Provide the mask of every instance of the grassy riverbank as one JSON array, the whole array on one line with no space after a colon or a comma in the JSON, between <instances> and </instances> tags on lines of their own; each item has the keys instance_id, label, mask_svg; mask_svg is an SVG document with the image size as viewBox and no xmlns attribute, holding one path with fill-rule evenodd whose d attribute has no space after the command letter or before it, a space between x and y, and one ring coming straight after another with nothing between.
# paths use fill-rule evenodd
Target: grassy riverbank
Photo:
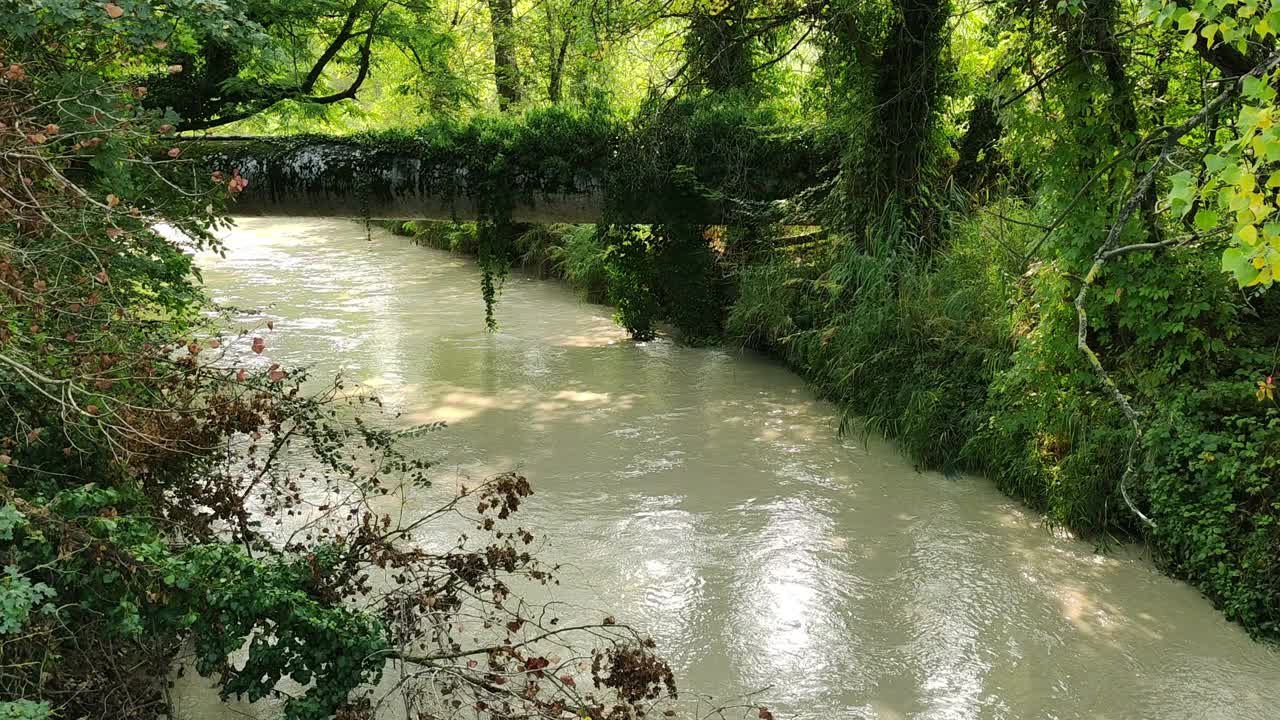
<instances>
[{"instance_id":1,"label":"grassy riverbank","mask_svg":"<svg viewBox=\"0 0 1280 720\"><path fill-rule=\"evenodd\" d=\"M713 248L710 274L695 257L683 270L704 273L703 292L672 298L655 271L618 256L622 238L639 239L651 254L682 252L674 232L574 225L538 226L516 230L506 261L546 277L562 278L590 300L611 302L627 327L664 324L689 341L719 340L761 347L780 358L848 413L896 440L921 466L986 474L1004 491L1044 513L1051 521L1097 539L1144 536L1164 570L1201 588L1226 614L1260 637L1280 637L1280 410L1258 392L1258 382L1275 364L1276 330L1248 334L1260 318L1280 319L1280 300L1247 306L1217 267L1212 249L1180 255L1174 267L1153 275L1151 256L1129 258L1099 294L1093 344L1142 417L1145 431L1135 450L1137 468L1129 492L1133 507L1153 519L1154 528L1142 523L1121 494L1121 478L1133 436L1130 424L1082 359L1076 344L1077 318L1072 303L1079 280L1051 263L1028 261L1041 238L1035 211L1010 203L953 219L946 248L928 255L902 249L906 243L876 241L886 230L872 231L862 246L821 235L759 253L741 231L699 228L701 248ZM391 229L432 247L473 255L480 251L475 224L397 223ZM1126 286L1141 272L1146 286L1131 294ZM1200 289L1194 295L1177 292L1173 284Z\"/></svg>"}]
</instances>

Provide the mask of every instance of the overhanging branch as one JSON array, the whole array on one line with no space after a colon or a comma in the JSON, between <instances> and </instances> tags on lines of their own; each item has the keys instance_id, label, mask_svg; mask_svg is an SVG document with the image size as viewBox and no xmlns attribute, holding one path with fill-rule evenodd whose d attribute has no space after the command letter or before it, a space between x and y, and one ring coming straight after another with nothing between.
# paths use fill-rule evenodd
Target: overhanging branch
<instances>
[{"instance_id":1,"label":"overhanging branch","mask_svg":"<svg viewBox=\"0 0 1280 720\"><path fill-rule=\"evenodd\" d=\"M1273 54L1223 90L1195 115L1169 131L1165 137L1159 154L1122 207L1105 240L1095 253L1092 264L1074 301L1078 321L1077 346L1121 409L1134 430L1134 438L1129 448L1120 484L1121 494L1127 506L1146 526L1154 528L1155 522L1138 509L1129 496L1126 485L1134 470L1134 457L1143 434L1140 418L1132 404L1117 385L1088 342L1088 317L1085 307L1089 292L1109 260L1119 255L1134 251L1151 250L1170 244L1169 242L1142 243L1116 247L1123 230L1142 204L1144 199L1153 188L1159 172L1178 146L1180 140L1202 124L1239 91L1245 78L1261 76L1280 65L1280 52Z\"/></svg>"},{"instance_id":2,"label":"overhanging branch","mask_svg":"<svg viewBox=\"0 0 1280 720\"><path fill-rule=\"evenodd\" d=\"M178 126L179 131L193 131L206 130L244 120L267 110L281 102L290 100L313 105L327 105L354 98L369 76L372 56L372 44L380 17L388 3L382 5L372 13L368 27L362 31L356 32L352 31L360 16L366 12L367 2L361 0L352 7L338 33L315 62L302 82L295 87L261 88L268 90L263 97L245 100L239 111L202 119L186 120ZM363 37L359 52L359 63L356 76L346 89L333 94L317 96L311 94L312 90L332 61L350 41L359 37Z\"/></svg>"}]
</instances>

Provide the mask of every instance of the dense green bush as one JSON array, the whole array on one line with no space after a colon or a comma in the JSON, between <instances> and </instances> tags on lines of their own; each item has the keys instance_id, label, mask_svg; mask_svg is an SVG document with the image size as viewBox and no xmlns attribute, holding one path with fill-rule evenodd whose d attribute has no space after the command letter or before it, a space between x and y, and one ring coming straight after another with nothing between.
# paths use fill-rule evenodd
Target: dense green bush
<instances>
[{"instance_id":1,"label":"dense green bush","mask_svg":"<svg viewBox=\"0 0 1280 720\"><path fill-rule=\"evenodd\" d=\"M1237 379L1217 381L1197 387L1178 387L1167 395L1153 418L1145 443L1144 486L1157 522L1153 534L1161 561L1173 572L1205 590L1229 617L1261 633L1274 636L1280 633L1280 409L1256 401L1256 379L1243 375Z\"/></svg>"},{"instance_id":2,"label":"dense green bush","mask_svg":"<svg viewBox=\"0 0 1280 720\"><path fill-rule=\"evenodd\" d=\"M422 221L411 221L402 224L403 232L413 238L415 243L429 247L473 256L479 253L479 233L475 223L465 223Z\"/></svg>"}]
</instances>

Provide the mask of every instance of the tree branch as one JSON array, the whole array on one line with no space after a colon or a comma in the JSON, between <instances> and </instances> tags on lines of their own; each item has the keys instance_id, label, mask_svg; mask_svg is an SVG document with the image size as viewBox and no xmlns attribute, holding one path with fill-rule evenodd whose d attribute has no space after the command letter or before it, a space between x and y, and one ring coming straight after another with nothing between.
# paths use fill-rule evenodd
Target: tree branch
<instances>
[{"instance_id":1,"label":"tree branch","mask_svg":"<svg viewBox=\"0 0 1280 720\"><path fill-rule=\"evenodd\" d=\"M340 31L313 65L306 78L299 88L302 93L310 93L321 76L329 63L351 37L355 23L363 11L365 4L365 0L358 0L352 7Z\"/></svg>"},{"instance_id":2,"label":"tree branch","mask_svg":"<svg viewBox=\"0 0 1280 720\"><path fill-rule=\"evenodd\" d=\"M327 105L354 98L369 75L372 55L371 48L380 16L389 3L385 3L372 13L368 28L357 33L352 30L360 15L366 11L367 2L360 0L352 8L339 32L314 64L301 84L292 89L276 87L267 96L248 102L246 107L236 112L206 119L185 121L179 125L178 131L198 131L226 125L243 120L265 111L283 101L290 100L316 105ZM315 96L309 94L333 59L350 40L360 36L364 38L360 48L360 59L356 77L346 89L329 95Z\"/></svg>"}]
</instances>

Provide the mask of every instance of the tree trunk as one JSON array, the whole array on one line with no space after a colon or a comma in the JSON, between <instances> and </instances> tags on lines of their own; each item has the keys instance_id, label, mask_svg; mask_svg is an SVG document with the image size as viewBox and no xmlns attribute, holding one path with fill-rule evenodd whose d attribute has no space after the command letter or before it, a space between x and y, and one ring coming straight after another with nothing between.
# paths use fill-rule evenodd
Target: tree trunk
<instances>
[{"instance_id":1,"label":"tree trunk","mask_svg":"<svg viewBox=\"0 0 1280 720\"><path fill-rule=\"evenodd\" d=\"M876 199L894 197L906 200L915 197L923 180L922 171L933 158L930 142L942 101L944 70L941 66L941 53L945 44L950 5L949 0L898 0L899 15L891 29L878 64L875 88L876 114L873 142L868 151L880 154L876 177L871 179L879 189Z\"/></svg>"},{"instance_id":2,"label":"tree trunk","mask_svg":"<svg viewBox=\"0 0 1280 720\"><path fill-rule=\"evenodd\" d=\"M700 12L691 16L686 43L690 67L702 85L713 92L718 92L748 87L751 83L754 57L758 40L743 37L743 30L754 0L740 0L730 3L717 12Z\"/></svg>"},{"instance_id":3,"label":"tree trunk","mask_svg":"<svg viewBox=\"0 0 1280 720\"><path fill-rule=\"evenodd\" d=\"M1101 59L1110 91L1110 103L1118 147L1131 147L1140 141L1141 131L1133 83L1127 72L1128 54L1117 38L1116 28L1119 23L1119 4L1113 0L1094 0L1086 5L1086 37L1093 37L1092 47L1086 48ZM1143 223L1152 241L1159 241L1162 236L1156 208L1158 193L1154 183L1144 197L1140 209ZM1159 150L1153 146L1138 162L1150 160ZM1163 96L1162 91L1154 97Z\"/></svg>"},{"instance_id":4,"label":"tree trunk","mask_svg":"<svg viewBox=\"0 0 1280 720\"><path fill-rule=\"evenodd\" d=\"M500 111L505 112L521 100L520 80L515 50L513 0L488 0L494 48L494 73Z\"/></svg>"},{"instance_id":5,"label":"tree trunk","mask_svg":"<svg viewBox=\"0 0 1280 720\"><path fill-rule=\"evenodd\" d=\"M567 51L570 43L571 34L569 30L565 29L563 37L557 55L551 59L550 80L548 89L549 99L553 104L557 103L561 100L563 79L563 73Z\"/></svg>"},{"instance_id":6,"label":"tree trunk","mask_svg":"<svg viewBox=\"0 0 1280 720\"><path fill-rule=\"evenodd\" d=\"M978 193L1001 171L1002 163L997 148L1003 129L997 106L997 97L993 94L984 94L976 99L968 118L968 128L962 138L958 148L959 156L953 174L957 183L970 193Z\"/></svg>"}]
</instances>

